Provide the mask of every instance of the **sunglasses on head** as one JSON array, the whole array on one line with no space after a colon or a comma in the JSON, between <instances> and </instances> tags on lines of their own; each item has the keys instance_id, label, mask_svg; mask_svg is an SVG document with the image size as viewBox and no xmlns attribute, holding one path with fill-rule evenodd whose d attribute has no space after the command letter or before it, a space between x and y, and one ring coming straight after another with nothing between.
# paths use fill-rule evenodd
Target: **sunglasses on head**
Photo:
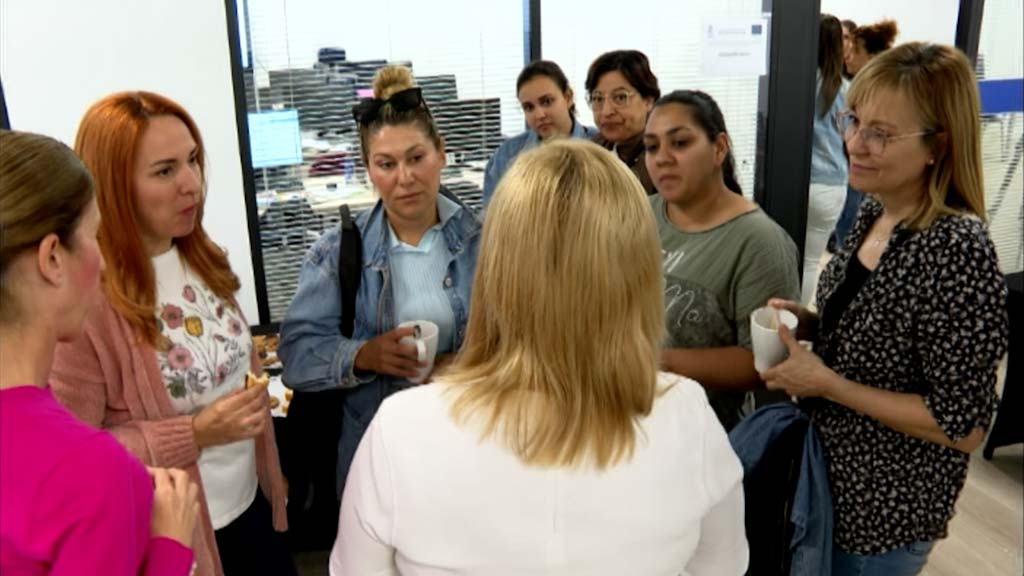
<instances>
[{"instance_id":1,"label":"sunglasses on head","mask_svg":"<svg viewBox=\"0 0 1024 576\"><path fill-rule=\"evenodd\" d=\"M386 105L390 106L395 112L403 112L417 109L422 105L426 111L426 107L420 87L413 87L395 93L386 99L371 98L362 101L353 108L353 115L356 122L362 126L367 126L379 117L381 109Z\"/></svg>"}]
</instances>

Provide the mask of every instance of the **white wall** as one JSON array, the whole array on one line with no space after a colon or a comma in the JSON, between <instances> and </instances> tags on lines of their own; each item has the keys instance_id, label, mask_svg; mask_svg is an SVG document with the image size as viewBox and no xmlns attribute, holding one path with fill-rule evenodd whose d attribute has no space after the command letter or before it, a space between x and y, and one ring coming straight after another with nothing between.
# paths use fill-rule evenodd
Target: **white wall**
<instances>
[{"instance_id":1,"label":"white wall","mask_svg":"<svg viewBox=\"0 0 1024 576\"><path fill-rule=\"evenodd\" d=\"M1 0L0 5L0 70L12 128L47 134L71 145L81 115L92 102L114 91L140 89L161 93L181 103L196 118L208 152L208 195L204 225L216 242L227 248L232 268L242 281L239 302L250 323L258 323L258 316L239 154L224 3L218 0L91 0L85 3L68 0Z\"/></svg>"},{"instance_id":2,"label":"white wall","mask_svg":"<svg viewBox=\"0 0 1024 576\"><path fill-rule=\"evenodd\" d=\"M575 0L542 0L542 44L544 57L554 60L563 68L576 92L580 122L593 127L593 116L584 99L586 74L593 60L606 51L620 49L637 49L646 54L663 95L678 89L698 89L709 93L721 108L732 143L739 183L747 197L753 197L757 142L757 120L759 89L759 77L751 74L725 77L705 74L702 63L705 23L718 20L758 18L762 16L762 0L718 0L711 2L688 0L632 0L630 26L623 27L616 15L622 4L621 0L591 0L583 11ZM665 9L668 2L673 8Z\"/></svg>"},{"instance_id":3,"label":"white wall","mask_svg":"<svg viewBox=\"0 0 1024 576\"><path fill-rule=\"evenodd\" d=\"M979 55L984 57L986 79L997 79L1020 78L1024 69L1024 36L1021 26L1024 3L1020 0L987 0L984 8L981 35L979 41Z\"/></svg>"},{"instance_id":4,"label":"white wall","mask_svg":"<svg viewBox=\"0 0 1024 576\"><path fill-rule=\"evenodd\" d=\"M892 19L896 21L899 31L895 44L913 41L925 41L953 45L955 41L955 34L960 0L821 0L820 7L822 13L832 14L841 20L850 19L860 25L868 25L883 19Z\"/></svg>"}]
</instances>

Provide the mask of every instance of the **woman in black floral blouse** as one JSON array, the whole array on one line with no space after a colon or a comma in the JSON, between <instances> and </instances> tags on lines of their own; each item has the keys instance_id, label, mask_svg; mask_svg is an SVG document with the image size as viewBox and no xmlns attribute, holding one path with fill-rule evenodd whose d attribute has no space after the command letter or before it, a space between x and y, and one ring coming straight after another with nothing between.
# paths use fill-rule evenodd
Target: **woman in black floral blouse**
<instances>
[{"instance_id":1,"label":"woman in black floral blouse","mask_svg":"<svg viewBox=\"0 0 1024 576\"><path fill-rule=\"evenodd\" d=\"M803 349L783 330L791 354L787 361L761 374L769 388L806 398L825 449L834 506L833 574L911 575L920 572L935 541L944 537L967 472L969 454L980 445L995 408L996 368L1007 348L1006 288L985 223L977 88L968 60L953 47L909 42L876 58L858 74L848 93L849 110L839 122L850 154L850 185L869 194L845 248L832 259L819 281L817 303L820 317L793 302L772 301L800 315L800 338L815 341L815 354Z\"/></svg>"}]
</instances>

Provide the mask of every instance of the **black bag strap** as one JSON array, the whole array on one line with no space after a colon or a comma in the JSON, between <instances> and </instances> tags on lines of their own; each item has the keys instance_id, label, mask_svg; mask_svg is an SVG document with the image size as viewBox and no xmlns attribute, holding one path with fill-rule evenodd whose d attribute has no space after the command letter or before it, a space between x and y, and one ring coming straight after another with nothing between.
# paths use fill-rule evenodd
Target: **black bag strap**
<instances>
[{"instance_id":1,"label":"black bag strap","mask_svg":"<svg viewBox=\"0 0 1024 576\"><path fill-rule=\"evenodd\" d=\"M348 390L338 387L324 391L314 392L294 391L288 415L288 449L282 452L282 464L289 482L289 544L293 550L329 550L335 541L338 522L338 495L336 489L336 462L342 426L343 403ZM341 299L341 332L348 339L353 335L357 293L361 278L362 245L359 231L352 218L348 204L339 207L341 219L341 245L338 258L338 277Z\"/></svg>"},{"instance_id":2,"label":"black bag strap","mask_svg":"<svg viewBox=\"0 0 1024 576\"><path fill-rule=\"evenodd\" d=\"M338 270L341 301L341 320L340 327L342 335L349 339L353 336L356 300L361 278L362 256L362 245L360 233L351 216L350 209L347 204L342 204L339 209L341 220L341 248L339 252Z\"/></svg>"}]
</instances>

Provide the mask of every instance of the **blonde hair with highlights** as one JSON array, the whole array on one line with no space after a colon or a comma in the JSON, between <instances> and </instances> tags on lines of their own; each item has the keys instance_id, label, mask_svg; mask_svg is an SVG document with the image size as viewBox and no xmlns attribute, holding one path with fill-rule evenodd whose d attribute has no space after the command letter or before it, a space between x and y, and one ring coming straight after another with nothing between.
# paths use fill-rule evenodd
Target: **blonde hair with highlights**
<instances>
[{"instance_id":1,"label":"blonde hair with highlights","mask_svg":"<svg viewBox=\"0 0 1024 576\"><path fill-rule=\"evenodd\" d=\"M520 155L503 178L488 209L474 278L467 335L462 350L442 379L452 387L451 417L462 425L480 425L483 438L492 438L508 447L527 465L566 467L587 464L601 469L633 456L639 418L650 413L655 396L660 344L665 330L660 245L650 204L639 182L617 158L595 144L578 140L559 140Z\"/></svg>"},{"instance_id":2,"label":"blonde hair with highlights","mask_svg":"<svg viewBox=\"0 0 1024 576\"><path fill-rule=\"evenodd\" d=\"M921 205L907 220L908 229L923 230L941 216L968 213L985 220L984 190L980 138L980 101L973 71L965 55L954 47L913 41L884 52L870 61L856 76L848 91L847 104L853 110L885 89L904 95L915 109L922 123L922 129L933 132L922 137L934 154L934 164L927 166L927 191Z\"/></svg>"}]
</instances>

